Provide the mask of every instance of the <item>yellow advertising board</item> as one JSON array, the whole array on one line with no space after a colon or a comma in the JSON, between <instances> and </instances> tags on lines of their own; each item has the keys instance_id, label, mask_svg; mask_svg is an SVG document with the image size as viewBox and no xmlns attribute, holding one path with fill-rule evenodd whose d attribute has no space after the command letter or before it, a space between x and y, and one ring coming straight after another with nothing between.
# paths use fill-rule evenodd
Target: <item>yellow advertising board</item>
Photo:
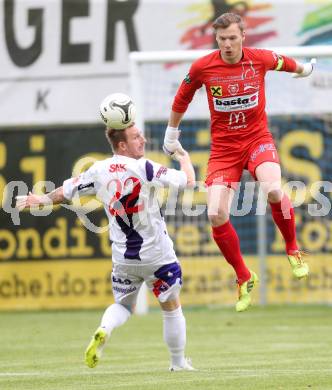
<instances>
[{"instance_id":1,"label":"yellow advertising board","mask_svg":"<svg viewBox=\"0 0 332 390\"><path fill-rule=\"evenodd\" d=\"M70 309L77 308L104 308L114 301L111 288L111 261L103 260L47 261L10 262L0 264L0 310ZM331 260L329 254L319 254L312 256L307 256L311 271L309 279L299 281L294 279L285 256L269 256L266 264L267 272L267 286L266 293L267 303L279 304L290 303L332 303L332 270L329 264ZM215 304L228 305L233 305L237 298L235 276L232 269L222 257L212 257L199 260L188 257L182 259L183 277L183 288L181 294L181 300L184 306L207 305ZM259 272L258 257L245 257L249 267ZM258 304L260 300L260 285L253 293L253 301ZM148 302L152 306L156 306L157 302L150 293Z\"/></svg>"},{"instance_id":2,"label":"yellow advertising board","mask_svg":"<svg viewBox=\"0 0 332 390\"><path fill-rule=\"evenodd\" d=\"M0 310L31 309L61 309L105 307L114 301L111 288L111 270L112 266L111 261L85 260L80 261L39 261L12 263L14 262L0 264Z\"/></svg>"}]
</instances>

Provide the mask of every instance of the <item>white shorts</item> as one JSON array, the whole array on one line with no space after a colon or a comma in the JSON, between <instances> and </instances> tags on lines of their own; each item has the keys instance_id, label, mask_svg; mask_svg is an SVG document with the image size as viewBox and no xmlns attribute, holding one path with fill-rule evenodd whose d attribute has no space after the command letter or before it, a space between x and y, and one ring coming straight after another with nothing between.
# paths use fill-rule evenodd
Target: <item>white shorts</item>
<instances>
[{"instance_id":1,"label":"white shorts","mask_svg":"<svg viewBox=\"0 0 332 390\"><path fill-rule=\"evenodd\" d=\"M176 299L179 295L182 284L182 272L180 264L177 262L160 265L153 264L141 265L135 265L113 264L112 277L112 286L115 302L130 307L136 304L137 296L142 283L145 281L148 288L150 289L160 302L164 302Z\"/></svg>"}]
</instances>

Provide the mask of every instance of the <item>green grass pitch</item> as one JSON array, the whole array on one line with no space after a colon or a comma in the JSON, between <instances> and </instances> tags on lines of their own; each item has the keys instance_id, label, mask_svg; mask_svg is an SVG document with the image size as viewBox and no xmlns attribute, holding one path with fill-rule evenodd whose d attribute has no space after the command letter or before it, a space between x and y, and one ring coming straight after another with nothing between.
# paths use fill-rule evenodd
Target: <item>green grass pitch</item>
<instances>
[{"instance_id":1,"label":"green grass pitch","mask_svg":"<svg viewBox=\"0 0 332 390\"><path fill-rule=\"evenodd\" d=\"M160 311L154 311L143 317L134 316L122 327L114 331L100 363L95 369L86 368L83 361L84 350L100 320L102 311L77 311L0 313L1 340L0 359L0 390L85 390L96 389L100 390L127 389L140 390L201 389L205 390L260 389L294 390L299 389L332 389L332 306L273 306L268 307L254 307L245 313L237 314L230 308L204 308L193 310L184 310L187 321L187 352L198 372L168 372L168 353L162 339L162 320Z\"/></svg>"}]
</instances>

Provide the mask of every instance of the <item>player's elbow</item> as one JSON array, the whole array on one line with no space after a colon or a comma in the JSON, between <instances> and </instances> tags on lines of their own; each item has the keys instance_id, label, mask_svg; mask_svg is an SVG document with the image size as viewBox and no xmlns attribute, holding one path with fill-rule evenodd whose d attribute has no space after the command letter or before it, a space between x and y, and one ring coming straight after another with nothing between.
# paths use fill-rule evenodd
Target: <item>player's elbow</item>
<instances>
[{"instance_id":1,"label":"player's elbow","mask_svg":"<svg viewBox=\"0 0 332 390\"><path fill-rule=\"evenodd\" d=\"M175 113L183 114L185 113L187 109L189 104L191 103L192 97L190 97L180 94L178 94L175 98L172 105L172 111L177 112Z\"/></svg>"}]
</instances>

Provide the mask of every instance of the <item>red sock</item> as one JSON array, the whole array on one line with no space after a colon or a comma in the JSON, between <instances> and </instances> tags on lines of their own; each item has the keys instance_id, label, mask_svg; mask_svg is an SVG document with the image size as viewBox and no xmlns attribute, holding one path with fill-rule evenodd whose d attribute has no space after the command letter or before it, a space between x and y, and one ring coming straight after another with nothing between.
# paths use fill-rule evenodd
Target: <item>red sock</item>
<instances>
[{"instance_id":1,"label":"red sock","mask_svg":"<svg viewBox=\"0 0 332 390\"><path fill-rule=\"evenodd\" d=\"M225 224L216 227L212 227L213 237L219 248L227 261L234 269L236 273L239 285L246 281L250 279L251 275L243 260L240 248L240 244L238 236L235 230L229 220Z\"/></svg>"},{"instance_id":2,"label":"red sock","mask_svg":"<svg viewBox=\"0 0 332 390\"><path fill-rule=\"evenodd\" d=\"M272 214L274 221L278 227L285 241L286 245L286 252L289 254L293 252L298 250L296 239L296 232L295 221L294 210L288 197L285 193L281 201L276 203L270 203Z\"/></svg>"}]
</instances>

